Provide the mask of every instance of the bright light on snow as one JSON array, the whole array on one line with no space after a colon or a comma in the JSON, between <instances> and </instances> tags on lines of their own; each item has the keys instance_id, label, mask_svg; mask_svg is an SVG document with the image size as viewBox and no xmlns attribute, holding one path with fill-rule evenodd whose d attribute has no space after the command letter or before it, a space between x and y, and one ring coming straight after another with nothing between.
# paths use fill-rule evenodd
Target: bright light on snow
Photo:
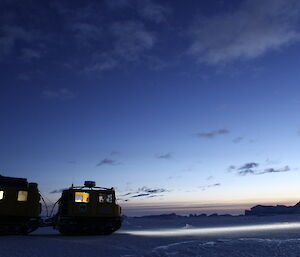
<instances>
[{"instance_id":1,"label":"bright light on snow","mask_svg":"<svg viewBox=\"0 0 300 257\"><path fill-rule=\"evenodd\" d=\"M123 233L132 235L149 236L185 236L191 235L189 236L199 235L214 234L231 233L235 232L254 231L282 230L289 229L295 229L300 228L300 222L296 222L290 223L277 223L271 224L251 225L237 226L215 227L207 228L175 229L152 230L124 231Z\"/></svg>"}]
</instances>

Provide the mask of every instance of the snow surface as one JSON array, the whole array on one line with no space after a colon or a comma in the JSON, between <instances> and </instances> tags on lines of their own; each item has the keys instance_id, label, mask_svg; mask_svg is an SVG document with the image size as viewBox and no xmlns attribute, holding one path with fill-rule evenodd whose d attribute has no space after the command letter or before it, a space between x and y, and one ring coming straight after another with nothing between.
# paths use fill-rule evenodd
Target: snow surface
<instances>
[{"instance_id":1,"label":"snow surface","mask_svg":"<svg viewBox=\"0 0 300 257\"><path fill-rule=\"evenodd\" d=\"M127 257L171 257L198 256L205 257L210 256L221 257L250 257L255 256L276 257L280 256L293 257L300 257L300 215L280 215L269 217L199 217L145 218L126 218L121 230L109 236L62 236L50 228L41 228L28 236L0 236L0 257L52 257L56 256L89 257L101 256L108 257L114 256Z\"/></svg>"}]
</instances>

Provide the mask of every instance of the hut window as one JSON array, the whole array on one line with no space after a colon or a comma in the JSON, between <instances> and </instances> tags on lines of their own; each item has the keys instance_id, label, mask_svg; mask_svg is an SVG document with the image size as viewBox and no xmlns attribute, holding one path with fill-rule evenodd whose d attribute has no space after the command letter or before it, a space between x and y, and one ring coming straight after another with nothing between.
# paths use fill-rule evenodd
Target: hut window
<instances>
[{"instance_id":1,"label":"hut window","mask_svg":"<svg viewBox=\"0 0 300 257\"><path fill-rule=\"evenodd\" d=\"M28 195L28 191L19 191L18 193L18 197L17 200L19 201L23 201L21 202L27 201Z\"/></svg>"},{"instance_id":2,"label":"hut window","mask_svg":"<svg viewBox=\"0 0 300 257\"><path fill-rule=\"evenodd\" d=\"M75 202L84 203L88 203L89 201L89 193L83 192L75 192Z\"/></svg>"},{"instance_id":3,"label":"hut window","mask_svg":"<svg viewBox=\"0 0 300 257\"><path fill-rule=\"evenodd\" d=\"M0 191L0 199L1 201L4 197L4 191Z\"/></svg>"},{"instance_id":4,"label":"hut window","mask_svg":"<svg viewBox=\"0 0 300 257\"><path fill-rule=\"evenodd\" d=\"M102 193L100 193L99 196L99 202L102 203L106 202L106 194Z\"/></svg>"},{"instance_id":5,"label":"hut window","mask_svg":"<svg viewBox=\"0 0 300 257\"><path fill-rule=\"evenodd\" d=\"M102 203L111 203L113 202L113 198L112 194L100 193L99 196L99 202Z\"/></svg>"},{"instance_id":6,"label":"hut window","mask_svg":"<svg viewBox=\"0 0 300 257\"><path fill-rule=\"evenodd\" d=\"M113 195L112 194L108 194L107 197L107 201L108 203L112 203L113 201Z\"/></svg>"}]
</instances>

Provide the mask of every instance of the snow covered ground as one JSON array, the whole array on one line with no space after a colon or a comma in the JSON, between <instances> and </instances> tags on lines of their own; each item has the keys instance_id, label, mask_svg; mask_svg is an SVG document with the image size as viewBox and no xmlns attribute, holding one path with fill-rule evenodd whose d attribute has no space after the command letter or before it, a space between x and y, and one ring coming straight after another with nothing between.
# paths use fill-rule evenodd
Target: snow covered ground
<instances>
[{"instance_id":1,"label":"snow covered ground","mask_svg":"<svg viewBox=\"0 0 300 257\"><path fill-rule=\"evenodd\" d=\"M0 257L52 257L56 256L89 257L101 256L108 257L112 256L135 257L141 256L145 257L190 256L243 257L260 256L273 257L277 256L300 257L300 215L280 215L269 217L208 217L136 218L129 218L125 220L121 230L109 236L62 236L50 228L42 228L28 236L0 236Z\"/></svg>"}]
</instances>

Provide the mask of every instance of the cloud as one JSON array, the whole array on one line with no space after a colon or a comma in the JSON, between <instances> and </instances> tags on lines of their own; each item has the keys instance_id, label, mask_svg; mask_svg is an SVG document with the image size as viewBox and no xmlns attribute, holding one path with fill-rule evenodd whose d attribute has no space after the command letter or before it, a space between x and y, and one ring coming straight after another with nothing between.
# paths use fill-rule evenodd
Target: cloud
<instances>
[{"instance_id":1,"label":"cloud","mask_svg":"<svg viewBox=\"0 0 300 257\"><path fill-rule=\"evenodd\" d=\"M78 42L84 47L91 46L92 44L100 39L102 40L103 36L103 29L100 27L94 24L83 22L76 22L71 25L71 28Z\"/></svg>"},{"instance_id":2,"label":"cloud","mask_svg":"<svg viewBox=\"0 0 300 257\"><path fill-rule=\"evenodd\" d=\"M230 172L236 169L236 166L232 165L230 165L227 170L229 172Z\"/></svg>"},{"instance_id":3,"label":"cloud","mask_svg":"<svg viewBox=\"0 0 300 257\"><path fill-rule=\"evenodd\" d=\"M211 180L215 177L212 176L209 176L205 179L207 180Z\"/></svg>"},{"instance_id":4,"label":"cloud","mask_svg":"<svg viewBox=\"0 0 300 257\"><path fill-rule=\"evenodd\" d=\"M153 22L157 23L161 23L166 21L166 17L171 13L171 9L169 6L163 5L158 1L148 0L106 0L106 3L109 8L114 9L127 8L132 10L140 16L140 18Z\"/></svg>"},{"instance_id":5,"label":"cloud","mask_svg":"<svg viewBox=\"0 0 300 257\"><path fill-rule=\"evenodd\" d=\"M168 180L179 179L180 179L183 177L179 175L173 175L175 176L171 176L167 177Z\"/></svg>"},{"instance_id":6,"label":"cloud","mask_svg":"<svg viewBox=\"0 0 300 257\"><path fill-rule=\"evenodd\" d=\"M131 0L106 0L105 2L109 8L121 8L130 6L130 4Z\"/></svg>"},{"instance_id":7,"label":"cloud","mask_svg":"<svg viewBox=\"0 0 300 257\"><path fill-rule=\"evenodd\" d=\"M128 196L132 194L133 193L128 192L130 193L126 193L126 194L120 196Z\"/></svg>"},{"instance_id":8,"label":"cloud","mask_svg":"<svg viewBox=\"0 0 300 257\"><path fill-rule=\"evenodd\" d=\"M144 187L139 188L135 191L126 193L127 194L122 195L122 197L136 198L143 197L154 198L152 197L164 196L160 194L163 193L169 192L170 191L164 188L150 188L146 186L142 186Z\"/></svg>"},{"instance_id":9,"label":"cloud","mask_svg":"<svg viewBox=\"0 0 300 257\"><path fill-rule=\"evenodd\" d=\"M148 198L161 197L164 195L151 195L149 196L148 197Z\"/></svg>"},{"instance_id":10,"label":"cloud","mask_svg":"<svg viewBox=\"0 0 300 257\"><path fill-rule=\"evenodd\" d=\"M298 0L266 0L262 1L258 0L246 0L239 4L236 10L225 13L217 14L211 17L199 17L190 31L192 39L192 43L189 49L188 53L196 58L199 63L205 63L211 65L217 65L241 59L252 59L260 56L272 50L276 50L295 42L299 40L298 19L299 19L300 3Z\"/></svg>"},{"instance_id":11,"label":"cloud","mask_svg":"<svg viewBox=\"0 0 300 257\"><path fill-rule=\"evenodd\" d=\"M245 138L241 137L237 137L232 140L234 143L239 143Z\"/></svg>"},{"instance_id":12,"label":"cloud","mask_svg":"<svg viewBox=\"0 0 300 257\"><path fill-rule=\"evenodd\" d=\"M171 11L170 7L164 6L155 2L151 0L138 0L137 3L137 11L140 16L148 20L158 23L164 22L166 21L166 17Z\"/></svg>"},{"instance_id":13,"label":"cloud","mask_svg":"<svg viewBox=\"0 0 300 257\"><path fill-rule=\"evenodd\" d=\"M159 193L167 192L169 191L163 188L149 188L145 186L143 187L138 189L139 192L142 192L154 194Z\"/></svg>"},{"instance_id":14,"label":"cloud","mask_svg":"<svg viewBox=\"0 0 300 257\"><path fill-rule=\"evenodd\" d=\"M60 89L53 90L47 89L43 91L42 92L42 97L50 99L58 99L62 100L75 98L76 97L75 93L70 90L66 88L58 88Z\"/></svg>"},{"instance_id":15,"label":"cloud","mask_svg":"<svg viewBox=\"0 0 300 257\"><path fill-rule=\"evenodd\" d=\"M113 156L122 154L118 151L111 151L110 155Z\"/></svg>"},{"instance_id":16,"label":"cloud","mask_svg":"<svg viewBox=\"0 0 300 257\"><path fill-rule=\"evenodd\" d=\"M215 130L208 132L204 132L196 133L195 136L201 138L207 138L212 139L219 135L223 135L228 134L231 132L227 129L217 129L219 130Z\"/></svg>"},{"instance_id":17,"label":"cloud","mask_svg":"<svg viewBox=\"0 0 300 257\"><path fill-rule=\"evenodd\" d=\"M84 70L87 72L102 72L111 70L118 66L120 61L113 53L103 53L99 54L95 53L92 57L92 63Z\"/></svg>"},{"instance_id":18,"label":"cloud","mask_svg":"<svg viewBox=\"0 0 300 257\"><path fill-rule=\"evenodd\" d=\"M259 165L259 164L254 162L250 162L245 164L239 168L238 169L238 174L243 176L249 174L255 174L255 171L253 169L258 167Z\"/></svg>"},{"instance_id":19,"label":"cloud","mask_svg":"<svg viewBox=\"0 0 300 257\"><path fill-rule=\"evenodd\" d=\"M159 155L156 157L159 159L171 159L172 158L172 154L170 153L167 153Z\"/></svg>"},{"instance_id":20,"label":"cloud","mask_svg":"<svg viewBox=\"0 0 300 257\"><path fill-rule=\"evenodd\" d=\"M131 198L143 197L151 195L148 193L141 193L143 194L139 194L131 196Z\"/></svg>"},{"instance_id":21,"label":"cloud","mask_svg":"<svg viewBox=\"0 0 300 257\"><path fill-rule=\"evenodd\" d=\"M115 160L110 159L106 158L105 158L99 162L96 166L110 165L113 166L121 164Z\"/></svg>"},{"instance_id":22,"label":"cloud","mask_svg":"<svg viewBox=\"0 0 300 257\"><path fill-rule=\"evenodd\" d=\"M20 40L28 43L29 42L33 40L33 36L32 32L27 31L23 28L19 26L7 25L5 25L0 28L0 55L5 55L10 54L14 47L17 41Z\"/></svg>"},{"instance_id":23,"label":"cloud","mask_svg":"<svg viewBox=\"0 0 300 257\"><path fill-rule=\"evenodd\" d=\"M23 48L22 51L22 57L21 57L24 61L29 62L35 59L36 61L36 59L40 59L41 57L41 52L35 49L27 48Z\"/></svg>"},{"instance_id":24,"label":"cloud","mask_svg":"<svg viewBox=\"0 0 300 257\"><path fill-rule=\"evenodd\" d=\"M258 174L272 173L285 172L287 172L291 170L289 166L287 165L282 168L276 169L272 168L268 168Z\"/></svg>"},{"instance_id":25,"label":"cloud","mask_svg":"<svg viewBox=\"0 0 300 257\"><path fill-rule=\"evenodd\" d=\"M202 186L197 187L199 188L203 191L207 190L208 189L213 187L217 187L221 186L221 183L217 183L213 184Z\"/></svg>"},{"instance_id":26,"label":"cloud","mask_svg":"<svg viewBox=\"0 0 300 257\"><path fill-rule=\"evenodd\" d=\"M51 191L50 194L54 194L61 193L65 190L67 190L67 188L61 188L63 189L59 189Z\"/></svg>"},{"instance_id":27,"label":"cloud","mask_svg":"<svg viewBox=\"0 0 300 257\"><path fill-rule=\"evenodd\" d=\"M128 61L135 61L139 60L141 54L150 49L154 46L156 39L155 35L149 31L145 28L144 24L138 21L127 21L125 22L115 22L111 27L111 32L115 39L114 44L114 54L116 54L122 58Z\"/></svg>"},{"instance_id":28,"label":"cloud","mask_svg":"<svg viewBox=\"0 0 300 257\"><path fill-rule=\"evenodd\" d=\"M268 157L265 161L267 165L271 165L278 164L281 162L277 160L273 160L269 158Z\"/></svg>"},{"instance_id":29,"label":"cloud","mask_svg":"<svg viewBox=\"0 0 300 257\"><path fill-rule=\"evenodd\" d=\"M92 72L96 72L100 73L112 70L125 64L129 62L137 63L141 60L145 60L148 58L147 51L149 51L154 47L156 40L155 34L149 31L142 22L138 21L125 21L121 22L114 22L108 26L107 38L111 38L111 46L109 50L100 52L95 51L92 55L91 62L85 69L86 73Z\"/></svg>"},{"instance_id":30,"label":"cloud","mask_svg":"<svg viewBox=\"0 0 300 257\"><path fill-rule=\"evenodd\" d=\"M259 166L259 164L254 162L249 162L251 163L247 163L240 167L239 170L249 169L254 168Z\"/></svg>"},{"instance_id":31,"label":"cloud","mask_svg":"<svg viewBox=\"0 0 300 257\"><path fill-rule=\"evenodd\" d=\"M236 171L238 175L244 176L247 175L260 175L268 173L274 173L287 172L291 170L291 168L287 165L281 168L266 168L262 170L258 169L259 165L258 163L254 162L248 162L250 163L246 163L237 169L236 166L232 165L228 168L228 171Z\"/></svg>"}]
</instances>

